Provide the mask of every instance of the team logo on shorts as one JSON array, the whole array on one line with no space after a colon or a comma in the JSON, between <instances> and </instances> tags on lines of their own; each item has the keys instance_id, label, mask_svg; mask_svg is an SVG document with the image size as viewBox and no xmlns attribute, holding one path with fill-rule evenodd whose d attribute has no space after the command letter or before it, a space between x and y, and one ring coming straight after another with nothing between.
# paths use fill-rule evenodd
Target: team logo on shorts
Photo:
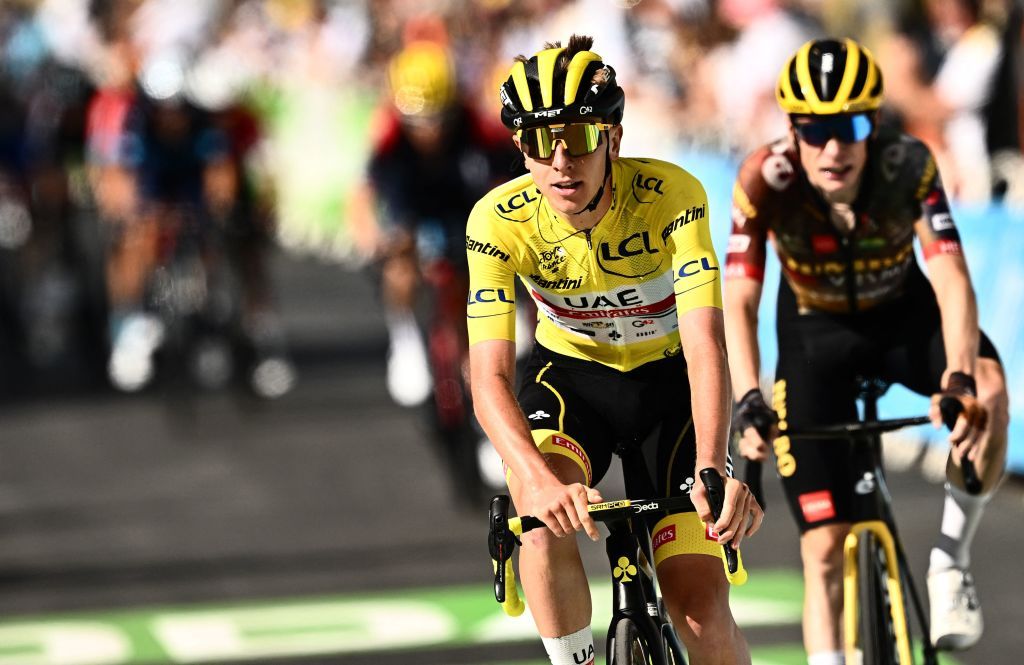
<instances>
[{"instance_id":1,"label":"team logo on shorts","mask_svg":"<svg viewBox=\"0 0 1024 665\"><path fill-rule=\"evenodd\" d=\"M550 414L549 414L543 410L539 410L527 416L531 420L536 420L534 421L545 419L550 417Z\"/></svg>"},{"instance_id":2,"label":"team logo on shorts","mask_svg":"<svg viewBox=\"0 0 1024 665\"><path fill-rule=\"evenodd\" d=\"M799 496L799 503L805 519L808 523L813 523L818 522L832 518L836 516L832 495L828 489L804 494Z\"/></svg>"}]
</instances>

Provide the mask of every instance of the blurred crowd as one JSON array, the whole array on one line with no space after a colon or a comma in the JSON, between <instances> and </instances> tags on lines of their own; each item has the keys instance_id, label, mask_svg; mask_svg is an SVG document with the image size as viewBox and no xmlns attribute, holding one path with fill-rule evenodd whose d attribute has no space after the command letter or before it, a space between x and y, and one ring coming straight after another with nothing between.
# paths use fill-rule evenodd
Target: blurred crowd
<instances>
[{"instance_id":1,"label":"blurred crowd","mask_svg":"<svg viewBox=\"0 0 1024 665\"><path fill-rule=\"evenodd\" d=\"M497 87L514 57L576 32L595 36L595 50L615 66L628 95L623 152L675 159L684 150L706 150L738 157L786 131L786 121L774 102L774 83L785 58L808 39L828 35L857 37L878 56L886 78L885 118L924 139L936 154L949 192L965 205L998 199L1024 207L1022 8L1017 0L497 0L2 0L0 14L0 372L7 377L35 371L63 373L72 361L96 369L122 390L138 390L150 380L152 351L172 334L166 313L188 311L179 278L169 290L167 274L201 275L205 284L201 308L229 310L248 350L246 369L262 377L269 397L287 390L294 378L275 308L266 255L274 245L356 265L375 256L380 232L359 193L384 112L393 104L387 81L388 62L412 42L436 42L454 62L459 97L486 118L498 119ZM201 376L215 385L225 364L212 347L197 355ZM227 314L208 314L207 329Z\"/></svg>"}]
</instances>

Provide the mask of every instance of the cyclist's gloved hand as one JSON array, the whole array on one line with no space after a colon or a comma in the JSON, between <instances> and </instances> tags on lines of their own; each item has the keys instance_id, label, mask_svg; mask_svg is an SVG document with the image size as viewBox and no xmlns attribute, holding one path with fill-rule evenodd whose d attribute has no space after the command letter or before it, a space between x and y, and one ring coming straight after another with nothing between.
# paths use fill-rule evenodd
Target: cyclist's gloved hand
<instances>
[{"instance_id":1,"label":"cyclist's gloved hand","mask_svg":"<svg viewBox=\"0 0 1024 665\"><path fill-rule=\"evenodd\" d=\"M973 376L958 371L950 373L945 388L932 397L929 416L937 429L943 424L940 406L943 400L952 398L959 402L963 408L949 436L949 441L953 448L954 455L959 459L966 454L973 462L975 446L987 427L988 414L986 408L977 400L977 386Z\"/></svg>"},{"instance_id":2,"label":"cyclist's gloved hand","mask_svg":"<svg viewBox=\"0 0 1024 665\"><path fill-rule=\"evenodd\" d=\"M759 388L752 388L734 405L733 426L736 431L740 433L739 451L745 458L757 461L765 461L768 451L767 446L769 441L777 435L778 415L767 405Z\"/></svg>"}]
</instances>

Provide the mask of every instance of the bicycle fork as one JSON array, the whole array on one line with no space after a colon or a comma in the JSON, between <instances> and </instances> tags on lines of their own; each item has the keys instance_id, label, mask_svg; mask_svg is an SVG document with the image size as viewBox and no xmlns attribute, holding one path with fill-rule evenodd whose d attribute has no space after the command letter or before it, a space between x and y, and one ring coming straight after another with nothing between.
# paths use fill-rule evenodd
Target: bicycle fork
<instances>
[{"instance_id":1,"label":"bicycle fork","mask_svg":"<svg viewBox=\"0 0 1024 665\"><path fill-rule=\"evenodd\" d=\"M858 622L860 615L858 590L860 585L858 561L861 533L870 532L882 546L885 553L886 575L886 585L890 602L890 615L896 640L900 665L913 665L913 662L898 560L894 540L888 526L880 519L854 523L844 542L844 645L846 656L849 662L855 662L856 654L858 650Z\"/></svg>"},{"instance_id":2,"label":"bicycle fork","mask_svg":"<svg viewBox=\"0 0 1024 665\"><path fill-rule=\"evenodd\" d=\"M606 540L606 548L613 581L613 614L608 633L609 647L614 636L617 623L621 617L629 617L642 633L651 651L653 665L662 665L666 663L663 645L662 628L659 621L661 615L655 587L655 573L648 554L649 549L642 546L640 538L645 537L632 532L629 525L625 523L608 522L610 534Z\"/></svg>"}]
</instances>

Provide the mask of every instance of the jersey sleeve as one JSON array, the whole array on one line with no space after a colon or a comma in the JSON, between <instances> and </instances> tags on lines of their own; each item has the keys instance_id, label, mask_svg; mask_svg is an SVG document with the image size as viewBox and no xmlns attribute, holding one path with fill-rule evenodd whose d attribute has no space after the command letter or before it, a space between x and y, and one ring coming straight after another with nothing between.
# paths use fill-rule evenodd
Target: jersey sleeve
<instances>
[{"instance_id":1,"label":"jersey sleeve","mask_svg":"<svg viewBox=\"0 0 1024 665\"><path fill-rule=\"evenodd\" d=\"M766 186L762 174L761 164L765 156L763 150L755 153L746 159L741 167L733 189L731 215L731 231L726 252L726 278L743 277L763 282L765 270L767 239L767 223L763 210L759 210L755 201L760 202Z\"/></svg>"},{"instance_id":2,"label":"jersey sleeve","mask_svg":"<svg viewBox=\"0 0 1024 665\"><path fill-rule=\"evenodd\" d=\"M711 239L707 196L701 184L689 175L692 180L692 195L682 203L673 219L661 230L661 237L672 258L673 274L673 285L678 315L699 307L722 307L720 267Z\"/></svg>"},{"instance_id":3,"label":"jersey sleeve","mask_svg":"<svg viewBox=\"0 0 1024 665\"><path fill-rule=\"evenodd\" d=\"M494 226L497 222L492 218L487 207L480 202L471 212L467 226L466 248L470 280L470 286L467 303L467 324L470 344L491 339L515 340L515 269L512 264L511 244Z\"/></svg>"},{"instance_id":4,"label":"jersey sleeve","mask_svg":"<svg viewBox=\"0 0 1024 665\"><path fill-rule=\"evenodd\" d=\"M941 254L962 255L962 247L958 231L954 223L947 198L933 157L928 154L918 187L917 198L920 202L921 217L915 228L925 259Z\"/></svg>"}]
</instances>

